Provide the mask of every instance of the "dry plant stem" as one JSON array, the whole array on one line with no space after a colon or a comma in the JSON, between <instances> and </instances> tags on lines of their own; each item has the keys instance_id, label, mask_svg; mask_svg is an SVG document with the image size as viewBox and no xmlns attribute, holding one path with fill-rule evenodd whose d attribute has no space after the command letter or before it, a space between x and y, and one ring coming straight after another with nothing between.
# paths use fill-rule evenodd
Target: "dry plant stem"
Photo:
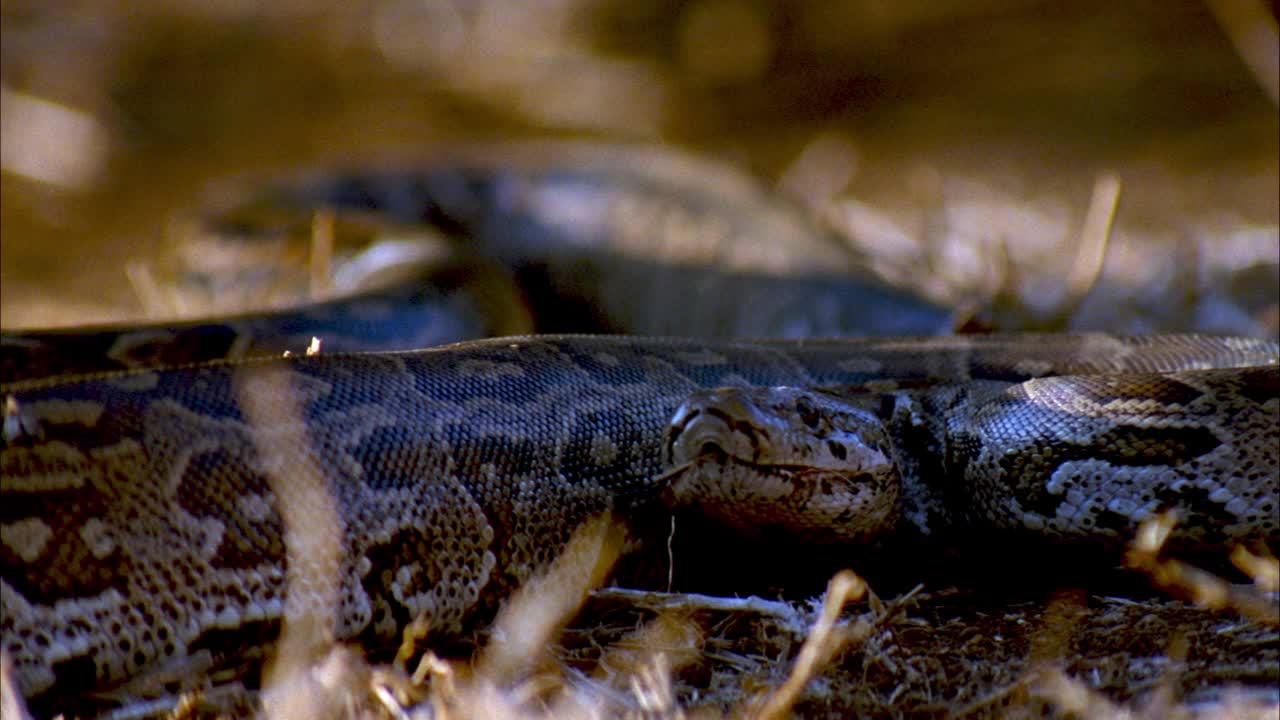
<instances>
[{"instance_id":1,"label":"dry plant stem","mask_svg":"<svg viewBox=\"0 0 1280 720\"><path fill-rule=\"evenodd\" d=\"M1236 586L1208 572L1177 560L1160 558L1159 553L1176 522L1174 513L1163 513L1143 522L1124 559L1127 566L1144 572L1158 588L1185 595L1198 605L1211 609L1231 608L1258 621L1272 625L1280 625L1280 607L1260 591L1254 588Z\"/></svg>"},{"instance_id":2,"label":"dry plant stem","mask_svg":"<svg viewBox=\"0 0 1280 720\"><path fill-rule=\"evenodd\" d=\"M191 717L195 717L197 706L200 697L196 692L183 695L169 713L170 720L176 720L180 718Z\"/></svg>"},{"instance_id":3,"label":"dry plant stem","mask_svg":"<svg viewBox=\"0 0 1280 720\"><path fill-rule=\"evenodd\" d=\"M282 370L264 366L245 370L237 385L240 403L252 428L280 428L269 436L259 430L252 438L269 471L269 481L278 501L285 531L287 565L284 621L275 657L263 672L264 698L275 698L268 708L271 718L315 717L319 709L312 704L322 700L310 691L307 672L326 644L330 644L332 620L339 605L339 580L341 571L343 526L314 457L308 453L299 461L288 458L281 448L307 447L307 437L297 393Z\"/></svg>"},{"instance_id":4,"label":"dry plant stem","mask_svg":"<svg viewBox=\"0 0 1280 720\"><path fill-rule=\"evenodd\" d=\"M335 237L335 212L328 208L321 208L314 213L312 221L310 252L308 266L310 274L310 294L313 301L327 298L332 288L332 260Z\"/></svg>"},{"instance_id":5,"label":"dry plant stem","mask_svg":"<svg viewBox=\"0 0 1280 720\"><path fill-rule=\"evenodd\" d=\"M423 656L411 678L412 683L419 686L425 683L428 677L432 678L432 687L436 694L449 698L455 697L457 693L457 685L454 671L451 665L437 656L432 651L427 651Z\"/></svg>"},{"instance_id":6,"label":"dry plant stem","mask_svg":"<svg viewBox=\"0 0 1280 720\"><path fill-rule=\"evenodd\" d=\"M853 635L847 626L837 624L842 609L848 601L860 599L866 593L867 587L864 581L852 571L845 570L836 574L830 581L819 617L805 641L791 673L782 685L766 697L761 705L749 712L750 716L764 720L773 720L787 717L803 690Z\"/></svg>"},{"instance_id":7,"label":"dry plant stem","mask_svg":"<svg viewBox=\"0 0 1280 720\"><path fill-rule=\"evenodd\" d=\"M691 612L700 610L733 613L751 613L775 617L785 621L799 620L799 614L790 603L766 600L755 596L743 598L732 598L712 596L694 593L677 593L636 590L610 587L592 591L592 597L598 600L624 602L629 605L654 610Z\"/></svg>"},{"instance_id":8,"label":"dry plant stem","mask_svg":"<svg viewBox=\"0 0 1280 720\"><path fill-rule=\"evenodd\" d=\"M1078 627L1086 610L1088 601L1084 591L1072 589L1056 591L1050 599L1035 633L1031 638L1030 660L1033 665L1042 662L1056 662L1070 653L1070 640L1078 631Z\"/></svg>"},{"instance_id":9,"label":"dry plant stem","mask_svg":"<svg viewBox=\"0 0 1280 720\"><path fill-rule=\"evenodd\" d=\"M1188 647L1187 637L1179 633L1172 636L1164 653L1168 662L1161 673L1156 685L1143 704L1142 714L1147 717L1171 717L1178 705L1178 679L1185 672Z\"/></svg>"},{"instance_id":10,"label":"dry plant stem","mask_svg":"<svg viewBox=\"0 0 1280 720\"><path fill-rule=\"evenodd\" d=\"M671 670L664 653L655 653L649 661L643 664L630 676L630 689L644 716L671 718L684 717L678 705L671 682Z\"/></svg>"},{"instance_id":11,"label":"dry plant stem","mask_svg":"<svg viewBox=\"0 0 1280 720\"><path fill-rule=\"evenodd\" d=\"M455 709L466 704L469 699L474 701L474 697L477 693L470 684L460 681L457 671L451 663L440 658L430 651L426 651L411 679L414 686L422 687L429 682L428 693L424 702L418 706L428 708L428 717L441 718L451 718Z\"/></svg>"},{"instance_id":12,"label":"dry plant stem","mask_svg":"<svg viewBox=\"0 0 1280 720\"><path fill-rule=\"evenodd\" d=\"M397 668L405 668L409 660L417 654L417 643L428 636L430 629L430 623L425 615L420 615L411 621L404 629L401 635L401 642L393 663ZM429 650L421 659L412 677L415 684L419 684L424 681L427 673L433 669L431 663L438 663L442 662Z\"/></svg>"},{"instance_id":13,"label":"dry plant stem","mask_svg":"<svg viewBox=\"0 0 1280 720\"><path fill-rule=\"evenodd\" d=\"M1230 558L1234 566L1251 577L1258 588L1263 591L1272 593L1280 591L1280 560L1269 553L1258 555L1253 553L1243 546L1238 546L1232 550Z\"/></svg>"},{"instance_id":14,"label":"dry plant stem","mask_svg":"<svg viewBox=\"0 0 1280 720\"><path fill-rule=\"evenodd\" d=\"M1033 695L1054 703L1063 714L1080 717L1092 718L1096 720L1129 718L1133 716L1130 712L1109 700L1101 694L1069 676L1058 667L1045 664L1032 671L1029 684Z\"/></svg>"},{"instance_id":15,"label":"dry plant stem","mask_svg":"<svg viewBox=\"0 0 1280 720\"><path fill-rule=\"evenodd\" d=\"M685 613L667 612L644 624L604 650L597 663L591 679L606 683L611 679L624 679L651 672L654 664L659 663L670 670L678 670L703 657L705 639L701 630Z\"/></svg>"},{"instance_id":16,"label":"dry plant stem","mask_svg":"<svg viewBox=\"0 0 1280 720\"><path fill-rule=\"evenodd\" d=\"M1068 296L1065 305L1069 308L1079 303L1097 281L1105 258L1121 190L1120 178L1112 174L1103 174L1096 178L1090 203L1081 233L1079 249L1067 281Z\"/></svg>"},{"instance_id":17,"label":"dry plant stem","mask_svg":"<svg viewBox=\"0 0 1280 720\"><path fill-rule=\"evenodd\" d=\"M166 697L153 700L133 702L109 714L110 720L132 720L156 717L163 715L168 718L198 717L198 708L201 698L199 694L192 693L176 697Z\"/></svg>"},{"instance_id":18,"label":"dry plant stem","mask_svg":"<svg viewBox=\"0 0 1280 720\"><path fill-rule=\"evenodd\" d=\"M375 684L372 691L384 710L395 720L410 720L410 716L405 711L391 690L384 685L379 685Z\"/></svg>"},{"instance_id":19,"label":"dry plant stem","mask_svg":"<svg viewBox=\"0 0 1280 720\"><path fill-rule=\"evenodd\" d=\"M153 319L161 318L169 314L183 315L184 309L175 293L165 293L148 263L135 260L126 263L124 269L126 277L134 294L138 299L146 317Z\"/></svg>"},{"instance_id":20,"label":"dry plant stem","mask_svg":"<svg viewBox=\"0 0 1280 720\"><path fill-rule=\"evenodd\" d=\"M1208 0L1207 4L1225 33L1234 45L1240 57L1273 104L1280 106L1280 32L1277 28L1276 20L1261 0Z\"/></svg>"},{"instance_id":21,"label":"dry plant stem","mask_svg":"<svg viewBox=\"0 0 1280 720\"><path fill-rule=\"evenodd\" d=\"M1025 674L1018 682L1006 685L979 697L968 704L950 713L949 717L956 718L969 717L975 715L984 709L993 706L1020 691L1025 691L1027 684L1027 678Z\"/></svg>"},{"instance_id":22,"label":"dry plant stem","mask_svg":"<svg viewBox=\"0 0 1280 720\"><path fill-rule=\"evenodd\" d=\"M545 573L528 581L512 595L492 626L491 639L477 664L477 676L499 683L526 670L587 597L587 592L601 583L621 553L625 540L625 528L611 515L605 514L583 524L575 533L565 548Z\"/></svg>"},{"instance_id":23,"label":"dry plant stem","mask_svg":"<svg viewBox=\"0 0 1280 720\"><path fill-rule=\"evenodd\" d=\"M954 717L966 717L995 704L1016 693L1035 687L1037 682L1041 682L1046 672L1062 673L1057 664L1069 651L1070 636L1075 632L1087 602L1082 592L1071 590L1057 592L1050 600L1035 634L1031 638L1030 662L1027 668L1016 681L978 698L955 713ZM1077 689L1092 692L1067 677L1070 686L1059 687L1056 680L1050 683L1049 693L1061 691L1065 688L1068 693L1066 702L1077 703Z\"/></svg>"},{"instance_id":24,"label":"dry plant stem","mask_svg":"<svg viewBox=\"0 0 1280 720\"><path fill-rule=\"evenodd\" d=\"M17 692L12 673L12 661L7 651L0 650L0 716L7 720L11 718L18 720L25 720L31 716L27 711L21 694Z\"/></svg>"}]
</instances>

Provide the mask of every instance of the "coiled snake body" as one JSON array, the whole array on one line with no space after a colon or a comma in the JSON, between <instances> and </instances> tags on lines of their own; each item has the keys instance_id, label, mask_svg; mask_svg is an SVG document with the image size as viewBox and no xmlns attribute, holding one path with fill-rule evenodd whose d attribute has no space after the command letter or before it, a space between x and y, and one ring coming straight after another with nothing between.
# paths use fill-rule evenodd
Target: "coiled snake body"
<instances>
[{"instance_id":1,"label":"coiled snake body","mask_svg":"<svg viewBox=\"0 0 1280 720\"><path fill-rule=\"evenodd\" d=\"M14 380L4 385L0 559L4 644L22 693L104 687L292 613L322 608L336 638L386 639L413 618L425 618L436 635L456 634L554 558L581 522L608 510L639 528L678 504L739 525L776 524L824 540L858 540L904 523L928 534L943 525L977 524L1007 532L1123 540L1152 511L1171 506L1183 512L1185 538L1198 544L1278 537L1280 377L1275 343L1239 338L1034 335L903 339L760 341L549 335L483 340L421 351L232 361L111 373ZM303 513L331 514L339 534L332 605L294 586L285 598L288 505L301 484L319 490Z\"/></svg>"}]
</instances>

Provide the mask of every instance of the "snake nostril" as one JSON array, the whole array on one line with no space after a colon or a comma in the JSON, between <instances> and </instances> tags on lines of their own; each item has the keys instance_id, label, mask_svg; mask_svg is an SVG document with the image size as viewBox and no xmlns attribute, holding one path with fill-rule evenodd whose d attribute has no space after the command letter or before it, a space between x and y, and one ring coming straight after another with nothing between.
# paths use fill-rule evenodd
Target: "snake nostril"
<instances>
[{"instance_id":1,"label":"snake nostril","mask_svg":"<svg viewBox=\"0 0 1280 720\"><path fill-rule=\"evenodd\" d=\"M802 396L796 401L795 408L802 422L808 427L815 430L819 426L820 419L818 411L813 404L808 398Z\"/></svg>"}]
</instances>

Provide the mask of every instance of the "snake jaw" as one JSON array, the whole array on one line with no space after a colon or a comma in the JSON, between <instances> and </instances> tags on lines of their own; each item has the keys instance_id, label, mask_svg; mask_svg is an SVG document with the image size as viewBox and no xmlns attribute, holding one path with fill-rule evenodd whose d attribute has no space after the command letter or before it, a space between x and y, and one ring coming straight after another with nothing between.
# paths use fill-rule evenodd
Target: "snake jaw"
<instances>
[{"instance_id":1,"label":"snake jaw","mask_svg":"<svg viewBox=\"0 0 1280 720\"><path fill-rule=\"evenodd\" d=\"M663 447L666 466L664 497L671 506L698 505L703 513L734 527L749 530L765 526L784 527L789 534L815 541L848 542L863 540L884 532L898 520L900 479L885 429L873 415L820 393L786 387L760 389L723 388L693 394L673 415Z\"/></svg>"}]
</instances>

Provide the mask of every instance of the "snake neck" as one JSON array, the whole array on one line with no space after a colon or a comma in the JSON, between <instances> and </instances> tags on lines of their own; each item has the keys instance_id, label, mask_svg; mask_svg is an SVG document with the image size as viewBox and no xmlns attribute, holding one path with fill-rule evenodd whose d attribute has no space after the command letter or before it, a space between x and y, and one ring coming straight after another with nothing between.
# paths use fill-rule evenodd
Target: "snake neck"
<instances>
[{"instance_id":1,"label":"snake neck","mask_svg":"<svg viewBox=\"0 0 1280 720\"><path fill-rule=\"evenodd\" d=\"M891 439L901 479L901 529L908 534L932 537L958 531L973 524L965 509L968 505L965 489L957 479L956 467L963 464L960 458L963 453L955 446L949 420L956 416L959 407L1006 388L1007 382L970 382L901 389L878 394L874 400L868 399L882 419Z\"/></svg>"}]
</instances>

